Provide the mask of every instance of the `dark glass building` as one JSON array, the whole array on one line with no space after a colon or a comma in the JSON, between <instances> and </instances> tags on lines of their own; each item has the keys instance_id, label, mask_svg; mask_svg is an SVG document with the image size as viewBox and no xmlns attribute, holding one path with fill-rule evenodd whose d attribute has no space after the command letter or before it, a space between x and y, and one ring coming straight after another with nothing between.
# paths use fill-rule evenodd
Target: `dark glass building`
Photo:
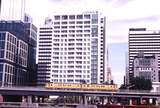
<instances>
[{"instance_id":1,"label":"dark glass building","mask_svg":"<svg viewBox=\"0 0 160 108\"><path fill-rule=\"evenodd\" d=\"M3 86L23 86L27 85L27 86L36 84L36 54L37 36L37 29L34 25L30 23L26 23L19 21L0 21L0 85Z\"/></svg>"}]
</instances>

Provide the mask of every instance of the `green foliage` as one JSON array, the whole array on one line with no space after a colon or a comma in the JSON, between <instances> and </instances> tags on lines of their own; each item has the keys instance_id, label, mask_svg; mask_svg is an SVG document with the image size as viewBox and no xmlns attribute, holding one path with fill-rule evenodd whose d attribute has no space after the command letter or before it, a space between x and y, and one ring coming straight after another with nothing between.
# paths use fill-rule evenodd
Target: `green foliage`
<instances>
[{"instance_id":1,"label":"green foliage","mask_svg":"<svg viewBox=\"0 0 160 108\"><path fill-rule=\"evenodd\" d=\"M114 83L113 79L112 81L111 79L111 85L115 84Z\"/></svg>"},{"instance_id":2,"label":"green foliage","mask_svg":"<svg viewBox=\"0 0 160 108\"><path fill-rule=\"evenodd\" d=\"M151 80L147 79L146 79L143 77L135 77L133 80L132 85L133 85L135 86L131 87L131 89L138 90L151 90L152 88L152 84Z\"/></svg>"},{"instance_id":3,"label":"green foliage","mask_svg":"<svg viewBox=\"0 0 160 108\"><path fill-rule=\"evenodd\" d=\"M113 80L112 79L110 83L106 81L101 84L108 85L114 85L115 84Z\"/></svg>"},{"instance_id":4,"label":"green foliage","mask_svg":"<svg viewBox=\"0 0 160 108\"><path fill-rule=\"evenodd\" d=\"M130 85L121 85L120 89L126 89L139 90L151 90L152 88L152 82L148 79L143 78L145 77L135 77L131 83Z\"/></svg>"},{"instance_id":5,"label":"green foliage","mask_svg":"<svg viewBox=\"0 0 160 108\"><path fill-rule=\"evenodd\" d=\"M127 85L122 84L119 89L127 89Z\"/></svg>"}]
</instances>

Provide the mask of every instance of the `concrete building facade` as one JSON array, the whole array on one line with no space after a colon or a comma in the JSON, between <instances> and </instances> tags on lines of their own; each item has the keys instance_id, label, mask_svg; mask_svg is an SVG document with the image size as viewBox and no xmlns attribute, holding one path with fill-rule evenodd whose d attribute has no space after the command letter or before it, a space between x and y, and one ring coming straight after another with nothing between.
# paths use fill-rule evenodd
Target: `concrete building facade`
<instances>
[{"instance_id":1,"label":"concrete building facade","mask_svg":"<svg viewBox=\"0 0 160 108\"><path fill-rule=\"evenodd\" d=\"M103 16L98 12L83 12L85 13L73 14L69 14L55 15L51 18L46 18L45 25L41 26L39 30L39 38L38 61L38 84L42 85L46 82L52 82L75 83L79 83L84 80L88 83L100 83L104 81L105 79L105 23L105 17Z\"/></svg>"},{"instance_id":2,"label":"concrete building facade","mask_svg":"<svg viewBox=\"0 0 160 108\"><path fill-rule=\"evenodd\" d=\"M134 67L133 65L134 69L134 77L145 77L143 78L148 79L152 81L153 82L157 82L159 81L158 70L158 55L149 56L137 55L139 56L135 57L134 62Z\"/></svg>"},{"instance_id":3,"label":"concrete building facade","mask_svg":"<svg viewBox=\"0 0 160 108\"><path fill-rule=\"evenodd\" d=\"M0 0L0 20L7 20L5 21L12 20L19 20L24 21L24 17L25 13L24 15L25 11L25 0Z\"/></svg>"}]
</instances>

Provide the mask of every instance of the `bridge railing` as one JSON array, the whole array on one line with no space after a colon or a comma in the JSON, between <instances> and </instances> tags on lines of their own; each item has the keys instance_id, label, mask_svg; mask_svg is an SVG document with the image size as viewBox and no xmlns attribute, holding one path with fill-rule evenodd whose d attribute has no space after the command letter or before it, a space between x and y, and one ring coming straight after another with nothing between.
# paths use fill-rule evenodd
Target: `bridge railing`
<instances>
[{"instance_id":1,"label":"bridge railing","mask_svg":"<svg viewBox=\"0 0 160 108\"><path fill-rule=\"evenodd\" d=\"M123 89L119 89L118 92L122 92L135 93L149 93L156 94L160 94L160 90L159 92L154 92L151 90L133 90Z\"/></svg>"},{"instance_id":2,"label":"bridge railing","mask_svg":"<svg viewBox=\"0 0 160 108\"><path fill-rule=\"evenodd\" d=\"M8 89L15 90L13 89L24 90L37 90L42 91L45 90L43 91L47 90L49 90L41 86L30 87L28 86L29 87L25 86L13 86L11 87L0 87L0 89ZM117 90L119 91L115 91L113 92L127 93L125 92L130 93L149 93L156 94L160 94L160 90L159 92L155 92L148 90L136 90L122 89ZM83 90L69 90L72 91L85 91ZM58 89L52 89L50 90L55 90L55 91ZM65 91L63 88L62 91ZM111 92L113 91L109 91L107 92ZM104 92L106 91L101 91ZM95 90L94 92L96 92Z\"/></svg>"},{"instance_id":3,"label":"bridge railing","mask_svg":"<svg viewBox=\"0 0 160 108\"><path fill-rule=\"evenodd\" d=\"M71 108L66 106L73 106L71 107L76 106L80 104L61 104L55 105L52 103L33 103L19 102L0 102L0 108L49 108L54 107L58 108L56 107L61 108L57 106L62 106L60 107L65 106L65 108Z\"/></svg>"},{"instance_id":4,"label":"bridge railing","mask_svg":"<svg viewBox=\"0 0 160 108\"><path fill-rule=\"evenodd\" d=\"M122 89L117 90L120 92L136 92L134 93L138 92L147 93L151 93L151 91L149 90L134 90Z\"/></svg>"}]
</instances>

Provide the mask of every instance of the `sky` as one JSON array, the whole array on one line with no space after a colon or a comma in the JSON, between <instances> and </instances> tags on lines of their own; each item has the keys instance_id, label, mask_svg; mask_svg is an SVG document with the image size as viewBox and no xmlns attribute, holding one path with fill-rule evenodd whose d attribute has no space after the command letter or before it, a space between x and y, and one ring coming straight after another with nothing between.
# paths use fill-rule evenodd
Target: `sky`
<instances>
[{"instance_id":1,"label":"sky","mask_svg":"<svg viewBox=\"0 0 160 108\"><path fill-rule=\"evenodd\" d=\"M123 77L125 73L125 54L127 51L128 32L129 28L134 28L139 27L146 28L149 30L159 30L160 26L160 8L159 3L160 5L160 0L26 0L26 11L33 19L33 23L37 26L42 25L44 22L45 17L51 16L56 13L62 13L67 12L72 13L76 12L91 11L97 10L101 12L105 17L106 15L106 37L109 51L109 55L110 59L109 63L112 69L113 76L116 81L115 82L119 83L119 84L123 82Z\"/></svg>"}]
</instances>

